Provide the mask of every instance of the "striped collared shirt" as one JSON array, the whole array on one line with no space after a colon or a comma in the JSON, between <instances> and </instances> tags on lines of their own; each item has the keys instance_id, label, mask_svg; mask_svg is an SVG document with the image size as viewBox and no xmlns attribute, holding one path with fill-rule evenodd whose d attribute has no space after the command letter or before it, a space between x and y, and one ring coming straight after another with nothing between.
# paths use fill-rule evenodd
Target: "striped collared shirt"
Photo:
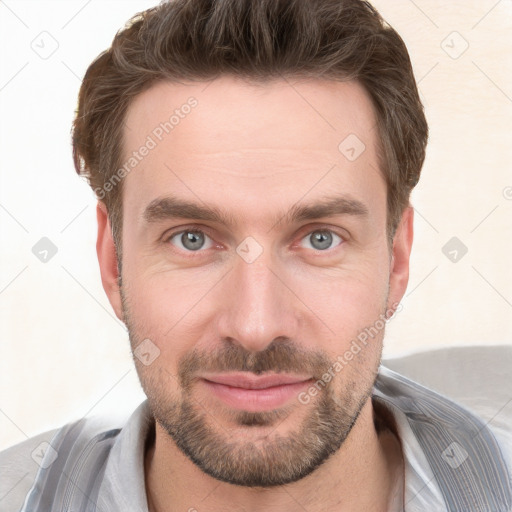
<instances>
[{"instance_id":1,"label":"striped collared shirt","mask_svg":"<svg viewBox=\"0 0 512 512\"><path fill-rule=\"evenodd\" d=\"M447 398L381 365L371 399L382 405L393 415L404 456L404 485L400 500L406 512L512 512L512 489L510 469L512 465L512 439L502 431L493 430L474 414ZM57 430L46 449L31 489L26 496L21 512L87 512L91 511L112 512L148 512L144 476L144 451L146 437L154 422L146 399L133 413L124 425L115 428L107 427L105 421L98 417L86 418L70 423Z\"/></svg>"}]
</instances>

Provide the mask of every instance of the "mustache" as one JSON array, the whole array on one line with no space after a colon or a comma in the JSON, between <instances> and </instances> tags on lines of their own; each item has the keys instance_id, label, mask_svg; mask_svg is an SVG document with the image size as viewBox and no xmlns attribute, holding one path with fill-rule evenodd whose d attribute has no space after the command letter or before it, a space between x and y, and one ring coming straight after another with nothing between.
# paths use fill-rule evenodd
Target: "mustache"
<instances>
[{"instance_id":1,"label":"mustache","mask_svg":"<svg viewBox=\"0 0 512 512\"><path fill-rule=\"evenodd\" d=\"M178 364L178 377L183 387L188 387L196 376L202 372L226 372L245 371L260 374L266 372L285 373L296 373L312 375L317 381L331 365L331 360L325 352L306 350L293 343L290 339L281 337L273 340L263 351L253 352L228 339L225 341L225 345L208 352L201 352L195 349L181 358Z\"/></svg>"}]
</instances>

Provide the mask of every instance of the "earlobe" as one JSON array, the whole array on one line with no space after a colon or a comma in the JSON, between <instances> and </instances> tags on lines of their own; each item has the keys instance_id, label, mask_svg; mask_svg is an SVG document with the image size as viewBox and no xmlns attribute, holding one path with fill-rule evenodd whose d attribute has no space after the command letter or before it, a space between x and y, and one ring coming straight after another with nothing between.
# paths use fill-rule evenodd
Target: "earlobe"
<instances>
[{"instance_id":1,"label":"earlobe","mask_svg":"<svg viewBox=\"0 0 512 512\"><path fill-rule=\"evenodd\" d=\"M402 298L406 290L409 278L409 264L412 247L413 235L414 208L410 204L404 210L393 241L392 256L390 262L388 308L394 309L393 304L397 305Z\"/></svg>"},{"instance_id":2,"label":"earlobe","mask_svg":"<svg viewBox=\"0 0 512 512\"><path fill-rule=\"evenodd\" d=\"M106 207L103 202L98 201L97 208L97 216L98 230L96 248L100 269L102 284L104 289L117 317L123 322L123 317L121 303L121 297L118 282L118 272L116 250L112 235L112 231Z\"/></svg>"}]
</instances>

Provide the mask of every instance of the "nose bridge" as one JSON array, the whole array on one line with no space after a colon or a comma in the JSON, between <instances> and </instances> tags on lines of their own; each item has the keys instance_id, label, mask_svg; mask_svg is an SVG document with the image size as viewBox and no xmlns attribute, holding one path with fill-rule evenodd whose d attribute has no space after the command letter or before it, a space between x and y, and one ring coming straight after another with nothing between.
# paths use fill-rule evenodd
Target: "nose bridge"
<instances>
[{"instance_id":1,"label":"nose bridge","mask_svg":"<svg viewBox=\"0 0 512 512\"><path fill-rule=\"evenodd\" d=\"M294 307L293 296L283 283L283 277L278 278L279 269L272 268L270 255L261 252L253 261L242 256L236 258L233 270L229 275L230 282L229 291L231 295L228 308L223 311L222 336L233 338L248 350L257 351L263 350L276 338L282 336L293 339L296 335L297 321L297 312Z\"/></svg>"}]
</instances>

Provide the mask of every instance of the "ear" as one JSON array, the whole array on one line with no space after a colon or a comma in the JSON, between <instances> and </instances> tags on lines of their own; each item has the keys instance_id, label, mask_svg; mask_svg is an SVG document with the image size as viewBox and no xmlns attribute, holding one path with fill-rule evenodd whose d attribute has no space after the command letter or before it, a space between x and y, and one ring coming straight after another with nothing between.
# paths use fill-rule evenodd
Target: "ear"
<instances>
[{"instance_id":1,"label":"ear","mask_svg":"<svg viewBox=\"0 0 512 512\"><path fill-rule=\"evenodd\" d=\"M390 263L388 309L394 310L402 298L406 290L409 278L409 263L413 239L413 227L414 211L413 207L409 204L404 211L394 237L392 252Z\"/></svg>"},{"instance_id":2,"label":"ear","mask_svg":"<svg viewBox=\"0 0 512 512\"><path fill-rule=\"evenodd\" d=\"M117 317L124 322L122 313L121 298L118 282L119 277L118 273L116 253L115 245L112 236L112 231L106 207L103 202L98 201L97 208L97 215L98 231L96 247L100 269L102 284L105 291Z\"/></svg>"}]
</instances>

